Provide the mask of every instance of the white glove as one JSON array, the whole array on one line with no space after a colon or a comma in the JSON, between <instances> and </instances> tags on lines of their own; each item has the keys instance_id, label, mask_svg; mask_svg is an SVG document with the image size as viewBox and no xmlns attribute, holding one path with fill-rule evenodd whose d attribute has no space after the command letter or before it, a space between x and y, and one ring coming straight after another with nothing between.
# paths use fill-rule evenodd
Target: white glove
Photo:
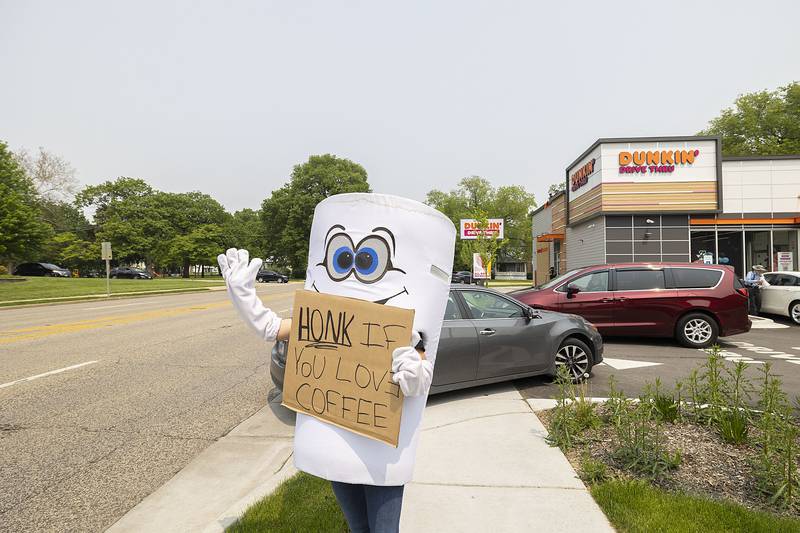
<instances>
[{"instance_id":1,"label":"white glove","mask_svg":"<svg viewBox=\"0 0 800 533\"><path fill-rule=\"evenodd\" d=\"M232 248L227 250L226 254L221 254L217 257L221 272L226 284L229 295L235 308L244 321L249 325L265 340L274 341L279 330L282 319L275 313L263 305L255 290L255 283L256 277L262 265L262 260L257 258L249 262L249 252L244 249L239 250Z\"/></svg>"},{"instance_id":2,"label":"white glove","mask_svg":"<svg viewBox=\"0 0 800 533\"><path fill-rule=\"evenodd\" d=\"M413 331L411 345L398 348L393 351L392 371L393 373L392 380L397 383L405 396L419 396L425 394L428 390L432 381L433 371L433 366L429 360L422 358L415 348L420 340L419 332Z\"/></svg>"}]
</instances>

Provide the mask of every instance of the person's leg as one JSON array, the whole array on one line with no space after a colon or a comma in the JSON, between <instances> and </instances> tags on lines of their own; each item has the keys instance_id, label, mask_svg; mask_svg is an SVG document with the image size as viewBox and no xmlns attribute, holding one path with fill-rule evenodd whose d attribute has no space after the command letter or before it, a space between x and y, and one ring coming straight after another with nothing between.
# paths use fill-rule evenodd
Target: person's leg
<instances>
[{"instance_id":1,"label":"person's leg","mask_svg":"<svg viewBox=\"0 0 800 533\"><path fill-rule=\"evenodd\" d=\"M762 299L762 295L761 288L756 286L754 295L756 315L760 314Z\"/></svg>"},{"instance_id":2,"label":"person's leg","mask_svg":"<svg viewBox=\"0 0 800 533\"><path fill-rule=\"evenodd\" d=\"M370 533L370 523L368 519L367 507L365 495L365 485L351 484L331 481L333 491L348 523L348 525L352 533Z\"/></svg>"},{"instance_id":3,"label":"person's leg","mask_svg":"<svg viewBox=\"0 0 800 533\"><path fill-rule=\"evenodd\" d=\"M367 511L371 533L398 533L403 496L404 486L376 486L364 485L365 490Z\"/></svg>"}]
</instances>

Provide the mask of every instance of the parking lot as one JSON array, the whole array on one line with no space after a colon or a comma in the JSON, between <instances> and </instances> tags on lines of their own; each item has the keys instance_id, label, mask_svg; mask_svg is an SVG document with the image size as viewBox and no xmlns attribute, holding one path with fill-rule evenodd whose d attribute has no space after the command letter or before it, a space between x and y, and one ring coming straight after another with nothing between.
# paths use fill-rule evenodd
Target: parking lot
<instances>
[{"instance_id":1,"label":"parking lot","mask_svg":"<svg viewBox=\"0 0 800 533\"><path fill-rule=\"evenodd\" d=\"M595 367L587 386L587 395L594 397L607 397L609 390L609 377L613 375L618 388L623 390L629 397L636 397L647 382L652 383L658 376L664 385L671 387L679 380L685 379L696 366L703 363L707 356L706 352L686 348L669 339L631 338L605 337L605 363ZM800 327L793 325L788 319L777 317L759 317L753 319L753 329L748 333L720 339L723 357L729 361L744 361L752 368L748 375L756 379L758 367L767 362L772 363L774 372L780 375L784 383L784 390L793 395L800 391ZM552 398L557 389L547 378L530 378L516 381L517 387L526 398Z\"/></svg>"}]
</instances>

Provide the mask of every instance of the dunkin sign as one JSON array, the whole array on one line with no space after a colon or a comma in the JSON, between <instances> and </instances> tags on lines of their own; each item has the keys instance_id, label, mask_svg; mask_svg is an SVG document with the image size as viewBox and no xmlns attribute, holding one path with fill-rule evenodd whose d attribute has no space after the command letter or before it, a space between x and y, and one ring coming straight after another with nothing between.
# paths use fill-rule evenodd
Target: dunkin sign
<instances>
[{"instance_id":1,"label":"dunkin sign","mask_svg":"<svg viewBox=\"0 0 800 533\"><path fill-rule=\"evenodd\" d=\"M594 171L596 160L593 158L574 172L570 177L571 189L573 192L585 185L588 181L589 177Z\"/></svg>"},{"instance_id":2,"label":"dunkin sign","mask_svg":"<svg viewBox=\"0 0 800 533\"><path fill-rule=\"evenodd\" d=\"M696 149L684 150L626 151L619 152L618 160L620 174L673 173L677 165L685 166L693 164L700 151Z\"/></svg>"}]
</instances>

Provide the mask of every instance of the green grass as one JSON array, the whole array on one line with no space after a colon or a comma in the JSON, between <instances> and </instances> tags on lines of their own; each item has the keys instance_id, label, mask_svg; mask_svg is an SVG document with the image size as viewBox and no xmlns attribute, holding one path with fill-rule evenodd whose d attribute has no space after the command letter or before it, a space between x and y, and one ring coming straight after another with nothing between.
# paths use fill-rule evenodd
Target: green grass
<instances>
[{"instance_id":1,"label":"green grass","mask_svg":"<svg viewBox=\"0 0 800 533\"><path fill-rule=\"evenodd\" d=\"M19 300L40 299L62 297L75 297L96 294L106 294L106 280L91 278L63 278L29 277L24 281L12 282L0 281L0 305L5 302ZM221 281L203 281L191 279L187 280L179 278L170 278L166 279L142 280L111 279L111 293L136 292L148 292L164 290L185 289L201 289L223 284ZM17 278L14 276L0 276L5 279Z\"/></svg>"},{"instance_id":2,"label":"green grass","mask_svg":"<svg viewBox=\"0 0 800 533\"><path fill-rule=\"evenodd\" d=\"M348 527L330 486L330 482L304 473L299 473L281 484L273 493L251 506L239 520L226 529L226 533L289 532L348 532Z\"/></svg>"},{"instance_id":3,"label":"green grass","mask_svg":"<svg viewBox=\"0 0 800 533\"><path fill-rule=\"evenodd\" d=\"M616 480L592 486L591 493L614 527L621 533L657 532L662 533L711 533L716 532L779 533L800 532L800 520L751 510L736 504L719 502L699 497L663 491L643 482L621 481Z\"/></svg>"}]
</instances>

